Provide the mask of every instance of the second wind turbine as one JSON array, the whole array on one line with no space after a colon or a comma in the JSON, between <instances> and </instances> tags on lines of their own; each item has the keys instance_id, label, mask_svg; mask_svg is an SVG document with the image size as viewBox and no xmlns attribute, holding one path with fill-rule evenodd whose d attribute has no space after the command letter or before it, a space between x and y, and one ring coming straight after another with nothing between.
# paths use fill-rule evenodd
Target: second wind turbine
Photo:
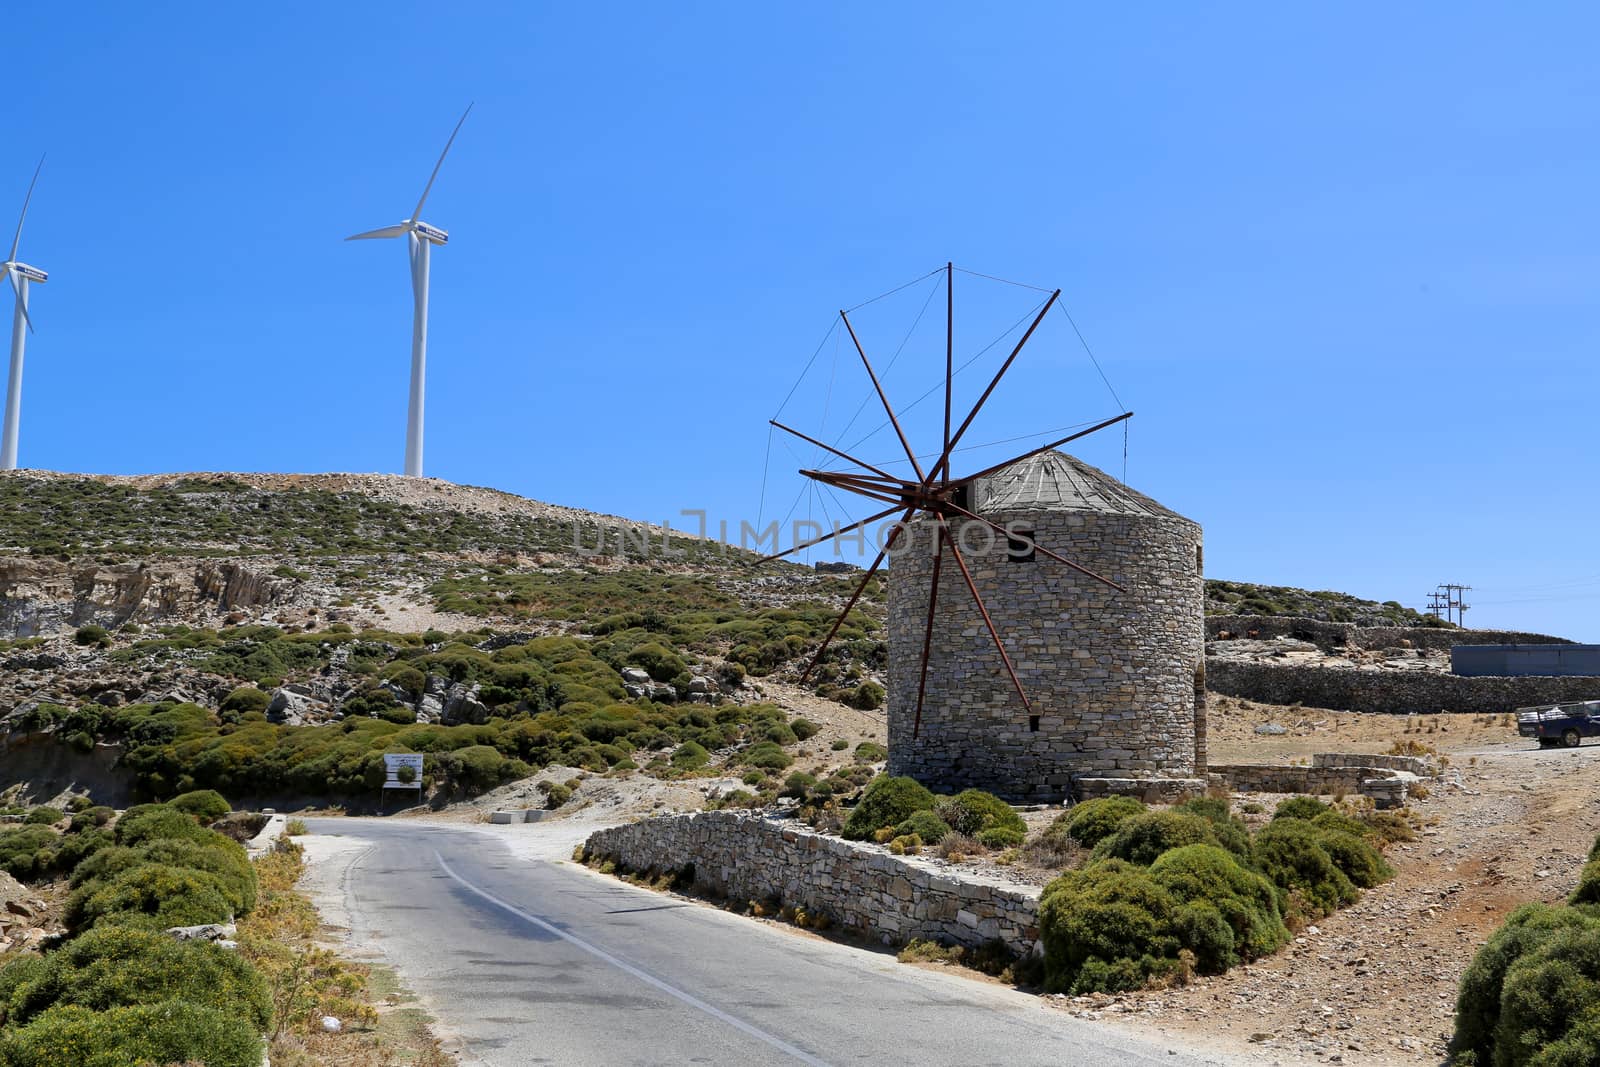
<instances>
[{"instance_id":1,"label":"second wind turbine","mask_svg":"<svg viewBox=\"0 0 1600 1067\"><path fill-rule=\"evenodd\" d=\"M426 356L430 250L432 245L445 245L448 241L448 232L420 221L421 212L444 160L471 107L470 103L449 138L410 218L399 224L357 234L345 240L353 240L407 237L414 302L411 370L404 475L416 477L423 476L423 452Z\"/></svg>"}]
</instances>

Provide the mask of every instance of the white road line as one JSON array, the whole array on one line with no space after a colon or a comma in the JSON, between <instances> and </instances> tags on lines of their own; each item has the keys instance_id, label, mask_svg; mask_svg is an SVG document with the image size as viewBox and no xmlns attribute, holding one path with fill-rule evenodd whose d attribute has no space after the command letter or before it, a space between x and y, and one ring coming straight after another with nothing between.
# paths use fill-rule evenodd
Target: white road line
<instances>
[{"instance_id":1,"label":"white road line","mask_svg":"<svg viewBox=\"0 0 1600 1067\"><path fill-rule=\"evenodd\" d=\"M436 860L443 871L465 889L511 914L551 934L700 1011L812 1067L830 1067L827 1063L790 1044L782 1039L697 998L577 937L501 899L469 882L451 868L436 849Z\"/></svg>"}]
</instances>

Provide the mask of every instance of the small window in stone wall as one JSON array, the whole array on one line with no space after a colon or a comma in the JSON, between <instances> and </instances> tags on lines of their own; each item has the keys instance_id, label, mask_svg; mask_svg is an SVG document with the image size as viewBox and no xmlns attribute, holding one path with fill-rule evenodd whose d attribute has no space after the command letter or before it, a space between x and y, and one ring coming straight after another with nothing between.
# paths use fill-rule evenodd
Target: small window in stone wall
<instances>
[{"instance_id":1,"label":"small window in stone wall","mask_svg":"<svg viewBox=\"0 0 1600 1067\"><path fill-rule=\"evenodd\" d=\"M1036 557L1036 547L1034 541L1034 530L1030 528L1012 528L1007 535L1007 554L1009 562L1016 563L1027 563L1034 562Z\"/></svg>"},{"instance_id":2,"label":"small window in stone wall","mask_svg":"<svg viewBox=\"0 0 1600 1067\"><path fill-rule=\"evenodd\" d=\"M1196 545L1196 567L1197 573L1203 573L1203 545Z\"/></svg>"},{"instance_id":3,"label":"small window in stone wall","mask_svg":"<svg viewBox=\"0 0 1600 1067\"><path fill-rule=\"evenodd\" d=\"M1040 728L1040 715L1029 715L1029 726L1030 732L1039 732Z\"/></svg>"}]
</instances>

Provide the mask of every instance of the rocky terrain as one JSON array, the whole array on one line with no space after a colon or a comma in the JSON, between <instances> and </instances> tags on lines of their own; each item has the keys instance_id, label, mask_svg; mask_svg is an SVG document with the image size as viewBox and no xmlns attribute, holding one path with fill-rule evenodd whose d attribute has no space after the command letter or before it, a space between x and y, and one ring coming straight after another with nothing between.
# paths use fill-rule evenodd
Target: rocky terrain
<instances>
[{"instance_id":1,"label":"rocky terrain","mask_svg":"<svg viewBox=\"0 0 1600 1067\"><path fill-rule=\"evenodd\" d=\"M1378 602L1335 591L1312 591L1299 588L1214 579L1207 579L1206 584L1206 614L1214 615L1290 616L1332 622L1351 623L1362 626L1434 626L1448 629L1454 625L1429 615L1403 606L1397 601Z\"/></svg>"},{"instance_id":2,"label":"rocky terrain","mask_svg":"<svg viewBox=\"0 0 1600 1067\"><path fill-rule=\"evenodd\" d=\"M791 565L762 566L660 529L481 489L382 476L184 475L93 479L20 472L0 476L0 713L9 729L0 743L0 789L42 803L71 788L120 805L138 798L120 756L130 742L167 746L169 762L241 738L344 737L378 717L403 729L482 730L474 745L531 746L544 755L509 781L492 780L427 818L475 822L494 809L547 806L552 791L571 790L556 818L589 828L652 812L718 806L743 791L773 789L787 772L840 780L883 743L881 590L872 586L819 679L803 689L794 683L853 578ZM1516 740L1502 716L1368 715L1262 704L1216 695L1208 718L1214 762L1305 761L1312 753L1432 749L1452 761L1442 780L1411 804L1425 825L1418 840L1391 853L1399 877L1301 934L1287 951L1219 977L1135 995L1057 1000L1063 1009L1155 1028L1216 1048L1231 1062L1438 1063L1460 972L1483 939L1519 903L1568 893L1600 821L1580 800L1600 784L1599 749L1542 752ZM727 717L739 742L710 750L703 768L682 775L643 745L624 763L622 750L555 748L511 728L548 712L540 673L566 685L599 686L613 702L641 698L712 731L722 710L776 708L769 718ZM1239 633L1208 643L1211 657L1378 672L1448 672L1448 652L1427 646L1375 648ZM1221 613L1291 614L1327 620L1419 625L1415 612L1340 595L1213 581L1207 607ZM49 935L50 902L0 881L0 938L15 949ZM799 718L816 728L809 737L783 739L785 769L758 773L735 761L757 731ZM108 741L90 720L138 708L197 708L204 728L160 709ZM537 671L506 688L520 649L537 649ZM1052 872L1013 863L1008 877L1042 883ZM1048 810L1027 815L1035 831L1055 816ZM687 554L667 556L640 546L664 544ZM1238 797L1235 804L1271 806L1273 798Z\"/></svg>"}]
</instances>

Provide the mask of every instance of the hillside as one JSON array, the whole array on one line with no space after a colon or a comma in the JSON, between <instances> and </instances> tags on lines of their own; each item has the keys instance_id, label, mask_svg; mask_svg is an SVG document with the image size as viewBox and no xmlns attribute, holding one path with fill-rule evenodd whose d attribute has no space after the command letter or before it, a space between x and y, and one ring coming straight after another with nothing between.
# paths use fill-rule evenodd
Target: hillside
<instances>
[{"instance_id":1,"label":"hillside","mask_svg":"<svg viewBox=\"0 0 1600 1067\"><path fill-rule=\"evenodd\" d=\"M428 782L439 802L488 790L548 765L673 779L731 770L759 795L774 795L797 756L819 773L847 770L860 743L869 756L882 739L885 655L881 583L873 582L806 691L793 685L854 584L852 578L754 557L650 526L485 489L384 476L192 474L127 478L18 472L0 477L0 702L13 750L29 745L34 757L12 764L97 779L133 796L210 786L233 796L371 800L385 749L429 752ZM1208 609L1369 621L1415 621L1415 613L1338 594L1211 581Z\"/></svg>"},{"instance_id":2,"label":"hillside","mask_svg":"<svg viewBox=\"0 0 1600 1067\"><path fill-rule=\"evenodd\" d=\"M1404 607L1396 601L1377 602L1334 591L1313 591L1292 587L1263 585L1253 583L1208 579L1206 583L1206 611L1207 615L1230 614L1299 617L1367 626L1427 626L1450 627L1454 625L1428 614Z\"/></svg>"},{"instance_id":3,"label":"hillside","mask_svg":"<svg viewBox=\"0 0 1600 1067\"><path fill-rule=\"evenodd\" d=\"M147 797L201 785L237 796L372 800L386 749L430 752L427 781L438 801L475 794L553 763L595 772L691 776L736 758L755 741L779 748L755 778L774 791L799 742L817 726L798 715L841 726L853 744L878 736L884 649L878 583L850 618L808 693L789 686L841 607L852 582L788 563L757 565L753 556L642 524L550 505L491 490L379 476L183 475L118 478L19 473L0 477L0 705L12 753L27 745L33 757L8 761L12 785L35 766ZM113 745L124 752L114 777L100 751ZM63 744L84 756L76 768L59 750Z\"/></svg>"}]
</instances>

